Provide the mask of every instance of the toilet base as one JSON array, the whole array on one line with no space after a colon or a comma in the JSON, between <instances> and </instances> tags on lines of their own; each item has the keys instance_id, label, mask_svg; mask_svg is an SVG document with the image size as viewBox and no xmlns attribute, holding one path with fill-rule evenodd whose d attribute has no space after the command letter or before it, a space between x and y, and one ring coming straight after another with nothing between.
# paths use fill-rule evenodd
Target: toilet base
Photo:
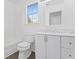
<instances>
[{"instance_id":1,"label":"toilet base","mask_svg":"<svg viewBox=\"0 0 79 59\"><path fill-rule=\"evenodd\" d=\"M31 54L30 48L29 50L25 51L19 51L19 55L18 59L27 59Z\"/></svg>"}]
</instances>

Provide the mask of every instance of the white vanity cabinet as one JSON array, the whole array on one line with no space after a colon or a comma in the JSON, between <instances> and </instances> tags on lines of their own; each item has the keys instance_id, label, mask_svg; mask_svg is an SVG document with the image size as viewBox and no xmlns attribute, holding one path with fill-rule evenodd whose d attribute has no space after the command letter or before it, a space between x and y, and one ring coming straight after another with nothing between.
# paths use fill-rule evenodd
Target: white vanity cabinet
<instances>
[{"instance_id":1,"label":"white vanity cabinet","mask_svg":"<svg viewBox=\"0 0 79 59\"><path fill-rule=\"evenodd\" d=\"M75 38L72 36L64 36L56 35L58 36L54 35L56 36L52 35L42 34L40 35L36 35L35 45L36 59L75 59L74 56L75 52L74 54L75 49L74 51L74 47L75 43L74 45Z\"/></svg>"},{"instance_id":2,"label":"white vanity cabinet","mask_svg":"<svg viewBox=\"0 0 79 59\"><path fill-rule=\"evenodd\" d=\"M56 59L60 59L60 37L56 36L54 36L48 35L50 36L46 35L36 35L35 45L36 49L35 47L36 57L36 59L54 59L52 58Z\"/></svg>"}]
</instances>

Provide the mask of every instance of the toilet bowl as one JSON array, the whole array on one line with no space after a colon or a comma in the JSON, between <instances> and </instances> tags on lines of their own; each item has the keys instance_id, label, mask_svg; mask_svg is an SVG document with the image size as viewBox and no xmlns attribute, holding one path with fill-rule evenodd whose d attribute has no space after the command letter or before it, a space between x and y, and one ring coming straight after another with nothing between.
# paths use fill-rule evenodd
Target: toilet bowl
<instances>
[{"instance_id":1,"label":"toilet bowl","mask_svg":"<svg viewBox=\"0 0 79 59\"><path fill-rule=\"evenodd\" d=\"M18 59L27 59L30 55L32 51L31 50L31 44L34 40L33 41L34 38L30 36L26 36L26 39L25 37L22 43L21 41L18 45L17 43L17 49L19 52L19 54Z\"/></svg>"}]
</instances>

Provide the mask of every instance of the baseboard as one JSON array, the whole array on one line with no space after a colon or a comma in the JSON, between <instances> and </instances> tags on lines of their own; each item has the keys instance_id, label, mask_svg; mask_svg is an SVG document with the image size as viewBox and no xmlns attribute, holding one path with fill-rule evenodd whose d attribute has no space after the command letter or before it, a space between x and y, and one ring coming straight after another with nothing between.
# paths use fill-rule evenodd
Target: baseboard
<instances>
[{"instance_id":1,"label":"baseboard","mask_svg":"<svg viewBox=\"0 0 79 59\"><path fill-rule=\"evenodd\" d=\"M15 43L15 41L6 45L4 48L4 58L5 58L13 54L18 51L17 48L17 44L22 41L20 40L16 41Z\"/></svg>"},{"instance_id":2,"label":"baseboard","mask_svg":"<svg viewBox=\"0 0 79 59\"><path fill-rule=\"evenodd\" d=\"M13 54L18 51L17 48L17 44L21 42L23 40L18 40L16 41L12 41L12 43L7 43L9 44L5 45L4 50L4 58L5 58ZM35 52L35 47L33 43L31 50L34 52Z\"/></svg>"}]
</instances>

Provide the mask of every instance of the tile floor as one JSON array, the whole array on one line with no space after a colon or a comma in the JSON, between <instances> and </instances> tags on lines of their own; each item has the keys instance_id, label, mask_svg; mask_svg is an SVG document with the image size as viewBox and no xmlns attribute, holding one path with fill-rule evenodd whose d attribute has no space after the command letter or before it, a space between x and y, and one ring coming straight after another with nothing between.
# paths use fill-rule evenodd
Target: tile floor
<instances>
[{"instance_id":1,"label":"tile floor","mask_svg":"<svg viewBox=\"0 0 79 59\"><path fill-rule=\"evenodd\" d=\"M17 52L15 53L10 56L4 59L18 59L19 52ZM36 53L32 52L28 59L35 59L35 54Z\"/></svg>"}]
</instances>

